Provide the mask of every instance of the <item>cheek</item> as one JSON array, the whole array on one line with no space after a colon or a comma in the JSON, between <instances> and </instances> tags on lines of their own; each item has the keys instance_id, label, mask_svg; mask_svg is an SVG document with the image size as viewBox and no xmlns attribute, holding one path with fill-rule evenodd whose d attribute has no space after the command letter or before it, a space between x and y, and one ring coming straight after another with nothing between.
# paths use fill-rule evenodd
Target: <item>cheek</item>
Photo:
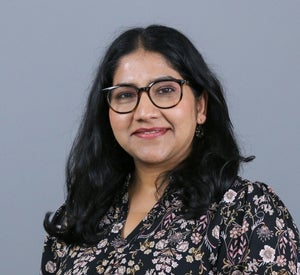
<instances>
[{"instance_id":1,"label":"cheek","mask_svg":"<svg viewBox=\"0 0 300 275\"><path fill-rule=\"evenodd\" d=\"M189 104L184 106L184 108L182 108L173 116L173 120L175 124L175 129L178 129L181 134L182 135L186 137L189 136L193 136L196 128L197 122L197 115L195 106L191 104Z\"/></svg>"},{"instance_id":2,"label":"cheek","mask_svg":"<svg viewBox=\"0 0 300 275\"><path fill-rule=\"evenodd\" d=\"M114 112L110 110L109 113L109 119L112 130L115 137L118 141L120 135L125 132L128 128L129 122L130 119L129 119L128 115L124 114L121 115Z\"/></svg>"},{"instance_id":3,"label":"cheek","mask_svg":"<svg viewBox=\"0 0 300 275\"><path fill-rule=\"evenodd\" d=\"M195 105L192 100L191 102L183 102L180 109L179 107L176 111L175 113L174 111L173 118L175 122L176 120L179 125L180 123L182 127L187 127L192 124L192 125L197 123L197 112L196 105Z\"/></svg>"}]
</instances>

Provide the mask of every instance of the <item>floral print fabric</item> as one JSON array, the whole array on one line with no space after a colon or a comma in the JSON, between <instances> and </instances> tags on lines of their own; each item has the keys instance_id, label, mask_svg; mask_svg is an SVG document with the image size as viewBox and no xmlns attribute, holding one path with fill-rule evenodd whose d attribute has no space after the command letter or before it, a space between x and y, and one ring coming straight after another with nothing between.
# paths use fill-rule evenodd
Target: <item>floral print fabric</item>
<instances>
[{"instance_id":1,"label":"floral print fabric","mask_svg":"<svg viewBox=\"0 0 300 275\"><path fill-rule=\"evenodd\" d=\"M53 237L48 236L45 242L42 260L41 274L118 274L154 275L173 274L177 275L198 274L273 274L300 274L300 248L298 231L287 209L273 191L266 184L238 179L224 195L223 199L218 203L213 203L206 214L201 216L197 219L188 220L183 217L183 206L176 193L166 193L163 197L125 240L121 236L121 231L126 218L128 198L127 191L123 196L108 212L99 225L107 230L101 241L93 246L85 246L67 245Z\"/></svg>"}]
</instances>

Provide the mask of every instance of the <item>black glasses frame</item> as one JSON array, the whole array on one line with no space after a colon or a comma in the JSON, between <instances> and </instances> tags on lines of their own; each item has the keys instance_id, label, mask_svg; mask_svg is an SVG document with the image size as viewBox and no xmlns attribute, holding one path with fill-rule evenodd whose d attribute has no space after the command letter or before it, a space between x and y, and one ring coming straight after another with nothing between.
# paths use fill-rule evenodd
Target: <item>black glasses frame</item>
<instances>
[{"instance_id":1,"label":"black glasses frame","mask_svg":"<svg viewBox=\"0 0 300 275\"><path fill-rule=\"evenodd\" d=\"M144 87L140 87L140 88L134 85L127 84L123 84L117 85L102 89L102 92L106 92L107 94L106 98L109 105L112 110L117 113L122 114L126 114L134 111L137 107L140 101L141 92L146 92L152 104L158 108L163 109L169 109L174 107L179 104L182 98L183 93L183 89L182 89L184 84L188 84L188 81L183 79L168 78L164 78L162 79L158 79L150 83L149 84L149 85ZM166 81L172 81L177 83L180 84L180 97L177 103L167 107L163 107L159 106L155 103L151 97L149 92L152 86L156 84L161 82L165 82ZM110 103L110 96L113 90L121 87L130 87L135 89L138 95L138 98L136 104L133 109L129 111L123 112L118 111L113 108Z\"/></svg>"}]
</instances>

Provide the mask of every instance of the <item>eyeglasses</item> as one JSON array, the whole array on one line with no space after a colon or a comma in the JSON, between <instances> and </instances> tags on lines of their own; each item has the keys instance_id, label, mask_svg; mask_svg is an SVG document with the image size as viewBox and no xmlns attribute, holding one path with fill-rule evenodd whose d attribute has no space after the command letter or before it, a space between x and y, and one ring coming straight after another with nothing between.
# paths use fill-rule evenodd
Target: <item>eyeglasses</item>
<instances>
[{"instance_id":1,"label":"eyeglasses","mask_svg":"<svg viewBox=\"0 0 300 275\"><path fill-rule=\"evenodd\" d=\"M107 100L109 105L112 110L118 113L123 114L130 113L138 106L140 99L141 92L145 91L147 94L151 102L157 107L163 109L168 109L174 107L181 101L182 97L182 88L183 84L188 84L188 80L184 80L169 78L171 79L159 79L152 82L147 86L139 88L133 85L126 84L122 84L106 88L101 91L107 92Z\"/></svg>"}]
</instances>

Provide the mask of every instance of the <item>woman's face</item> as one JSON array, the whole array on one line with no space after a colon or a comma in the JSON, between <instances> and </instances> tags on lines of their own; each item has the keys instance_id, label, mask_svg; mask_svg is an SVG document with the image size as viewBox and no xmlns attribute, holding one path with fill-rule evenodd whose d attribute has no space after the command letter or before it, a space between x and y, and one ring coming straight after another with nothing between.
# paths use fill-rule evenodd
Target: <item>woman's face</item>
<instances>
[{"instance_id":1,"label":"woman's face","mask_svg":"<svg viewBox=\"0 0 300 275\"><path fill-rule=\"evenodd\" d=\"M182 100L175 107L168 109L161 109L153 105L146 92L142 92L139 104L133 112L125 114L119 114L110 109L109 114L110 123L115 137L122 148L133 157L136 166L142 165L145 166L158 167L163 171L173 168L189 154L197 123L204 124L206 117L206 98L203 96L196 100L191 88L184 83ZM139 49L134 52L127 55L121 58L113 79L113 85L121 84L133 84L138 87L144 87L155 80L164 77L172 77L178 79L182 79L181 75L169 65L163 56L157 53Z\"/></svg>"}]
</instances>

